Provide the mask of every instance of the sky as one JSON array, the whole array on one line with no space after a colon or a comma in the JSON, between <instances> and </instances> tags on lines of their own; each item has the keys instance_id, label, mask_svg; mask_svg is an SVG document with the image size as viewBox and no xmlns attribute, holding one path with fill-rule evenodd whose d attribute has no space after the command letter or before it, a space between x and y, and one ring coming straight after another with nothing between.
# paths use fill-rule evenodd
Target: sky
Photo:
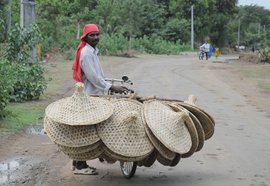
<instances>
[{"instance_id":1,"label":"sky","mask_svg":"<svg viewBox=\"0 0 270 186\"><path fill-rule=\"evenodd\" d=\"M262 6L266 9L270 10L270 0L238 0L238 5L255 5Z\"/></svg>"}]
</instances>

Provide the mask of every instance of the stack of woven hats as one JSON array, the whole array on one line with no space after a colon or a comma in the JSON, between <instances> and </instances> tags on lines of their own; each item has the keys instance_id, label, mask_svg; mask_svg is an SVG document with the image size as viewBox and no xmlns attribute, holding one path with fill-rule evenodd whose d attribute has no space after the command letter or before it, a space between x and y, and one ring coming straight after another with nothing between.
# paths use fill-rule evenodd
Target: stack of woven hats
<instances>
[{"instance_id":1,"label":"stack of woven hats","mask_svg":"<svg viewBox=\"0 0 270 186\"><path fill-rule=\"evenodd\" d=\"M113 113L113 108L111 103L107 100L101 98L95 97L89 97L84 95L83 90L83 83L77 83L75 93L70 97L64 98L53 103L48 106L45 111L44 127L50 139L58 145L60 150L61 150L72 159L79 160L87 160L94 159L98 157L104 152L101 141L97 133L96 129L95 124L99 123L109 118Z\"/></svg>"},{"instance_id":2,"label":"stack of woven hats","mask_svg":"<svg viewBox=\"0 0 270 186\"><path fill-rule=\"evenodd\" d=\"M209 139L213 135L215 122L211 116L203 110L196 106L193 101L194 96L191 96L189 101L186 102L178 101L159 100L153 99L149 101L145 101L143 107L143 117L146 124L145 129L147 134L155 149L155 151L148 158L143 161L139 162L139 165L148 166L153 164L155 158L160 163L166 166L175 166L179 162L181 158L185 158L189 157L198 151L202 149L205 140Z\"/></svg>"},{"instance_id":3,"label":"stack of woven hats","mask_svg":"<svg viewBox=\"0 0 270 186\"><path fill-rule=\"evenodd\" d=\"M89 160L97 158L103 158L108 162L113 163L117 161L136 161L139 165L148 167L152 165L156 160L162 164L168 166L173 166L177 165L181 158L185 158L190 157L193 153L202 149L205 140L209 139L214 134L214 119L207 113L198 107L191 101L186 102L151 99L146 101L137 101L136 99L124 98L107 98L87 96L83 94L83 83L77 83L75 93L70 97L64 98L52 103L46 108L44 120L44 127L50 139L57 144L60 150L70 158L74 160Z\"/></svg>"},{"instance_id":4,"label":"stack of woven hats","mask_svg":"<svg viewBox=\"0 0 270 186\"><path fill-rule=\"evenodd\" d=\"M57 144L60 150L70 158L76 160L89 160L101 157L112 163L117 160L126 161L138 161L143 159L151 153L154 148L147 136L145 132L143 122L141 116L142 103L131 99L120 99L108 100L103 98L87 96L83 93L83 83L77 83L75 93L70 97L59 100L50 104L45 110L44 127L50 139Z\"/></svg>"}]
</instances>

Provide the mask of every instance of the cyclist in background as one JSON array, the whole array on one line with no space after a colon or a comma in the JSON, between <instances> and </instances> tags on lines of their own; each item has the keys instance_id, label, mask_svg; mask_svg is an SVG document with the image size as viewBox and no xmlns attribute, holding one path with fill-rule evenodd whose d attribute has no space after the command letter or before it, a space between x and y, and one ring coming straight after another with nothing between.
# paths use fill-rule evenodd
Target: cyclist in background
<instances>
[{"instance_id":1,"label":"cyclist in background","mask_svg":"<svg viewBox=\"0 0 270 186\"><path fill-rule=\"evenodd\" d=\"M206 40L204 44L200 46L200 50L203 51L206 57L206 60L208 60L208 53L210 49L210 45Z\"/></svg>"}]
</instances>

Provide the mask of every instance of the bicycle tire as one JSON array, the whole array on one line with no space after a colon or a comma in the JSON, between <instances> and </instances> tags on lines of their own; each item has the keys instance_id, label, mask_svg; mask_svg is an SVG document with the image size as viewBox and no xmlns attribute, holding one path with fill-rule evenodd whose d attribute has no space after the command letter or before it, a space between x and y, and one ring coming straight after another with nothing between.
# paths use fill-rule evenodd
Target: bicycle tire
<instances>
[{"instance_id":1,"label":"bicycle tire","mask_svg":"<svg viewBox=\"0 0 270 186\"><path fill-rule=\"evenodd\" d=\"M120 167L121 171L125 178L129 179L133 177L136 171L137 167L137 162L128 162L120 161Z\"/></svg>"},{"instance_id":2,"label":"bicycle tire","mask_svg":"<svg viewBox=\"0 0 270 186\"><path fill-rule=\"evenodd\" d=\"M199 60L203 60L204 56L204 54L205 53L201 52L199 54Z\"/></svg>"}]
</instances>

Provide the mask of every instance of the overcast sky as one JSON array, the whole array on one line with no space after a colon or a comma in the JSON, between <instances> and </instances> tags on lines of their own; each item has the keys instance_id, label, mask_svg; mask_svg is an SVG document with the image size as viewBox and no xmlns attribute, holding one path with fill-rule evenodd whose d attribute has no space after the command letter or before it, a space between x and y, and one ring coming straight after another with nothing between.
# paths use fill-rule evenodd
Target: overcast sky
<instances>
[{"instance_id":1,"label":"overcast sky","mask_svg":"<svg viewBox=\"0 0 270 186\"><path fill-rule=\"evenodd\" d=\"M251 4L265 7L266 9L270 10L270 0L238 0L238 4L241 5L251 5Z\"/></svg>"}]
</instances>

